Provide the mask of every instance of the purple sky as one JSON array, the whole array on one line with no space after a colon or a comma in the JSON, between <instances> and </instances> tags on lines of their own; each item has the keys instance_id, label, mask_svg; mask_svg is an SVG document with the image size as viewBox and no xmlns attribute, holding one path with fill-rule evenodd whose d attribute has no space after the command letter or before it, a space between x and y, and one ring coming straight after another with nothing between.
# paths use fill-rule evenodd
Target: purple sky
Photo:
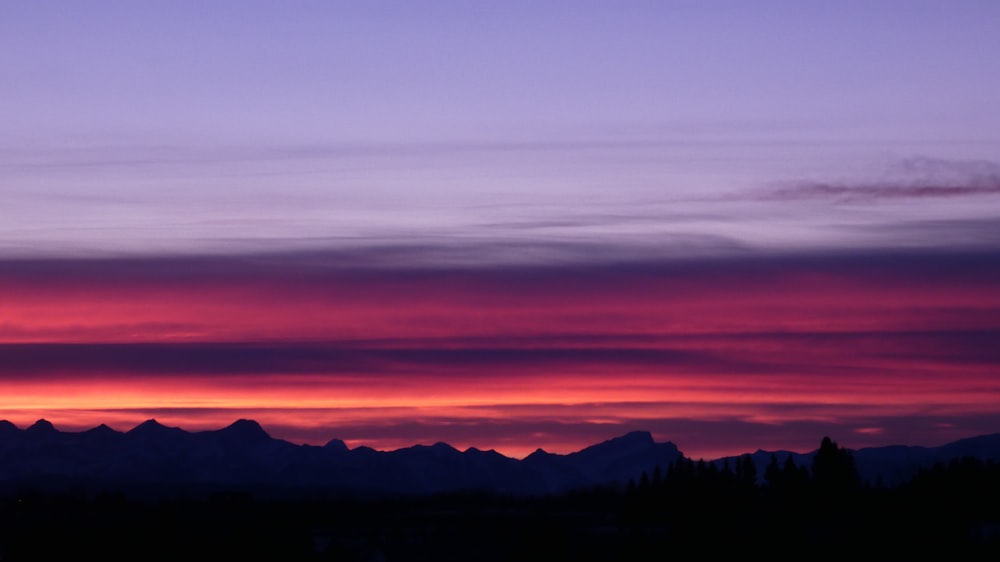
<instances>
[{"instance_id":1,"label":"purple sky","mask_svg":"<svg viewBox=\"0 0 1000 562\"><path fill-rule=\"evenodd\" d=\"M458 438L456 412L496 407L461 439L481 447L507 423L519 426L515 451L550 442L565 450L640 426L659 426L658 439L683 426L704 451L730 451L736 441L791 447L812 442L819 427L848 427L864 439L920 443L978 432L1000 417L998 301L1000 237L1000 1L351 2L176 1L0 2L0 365L0 417L16 410L20 424L43 413L82 425L117 412L120 425L157 411L177 411L201 426L262 411L291 412L305 395L291 388L262 391L256 380L281 381L287 365L301 360L324 372L322 415L262 419L296 436L324 434L330 422L353 428L352 443L399 444L418 438L409 408L438 408L419 427L430 440ZM354 410L335 407L341 354L368 358L368 347L420 349L419 357L385 351L387 404L377 388L354 388ZM274 344L297 358L258 365L266 374L243 372L259 351ZM698 370L681 360L705 349L726 359ZM23 379L17 361L58 378ZM159 376L164 355L180 354L166 383ZM733 396L732 373L746 373L746 395ZM879 419L859 419L858 402L879 410ZM497 342L498 350L478 351L479 337ZM405 413L387 422L378 407ZM760 414L778 400L781 416ZM899 405L883 395L897 384ZM577 418L547 415L578 408ZM774 372L731 367L764 364ZM524 395L508 381L523 376Z\"/></svg>"},{"instance_id":2,"label":"purple sky","mask_svg":"<svg viewBox=\"0 0 1000 562\"><path fill-rule=\"evenodd\" d=\"M378 244L417 240L450 249L498 241L514 247L541 241L572 244L600 240L633 255L650 245L685 255L706 252L997 243L995 229L985 241L980 226L996 218L1000 111L999 6L993 2L365 2L85 2L6 3L0 23L0 187L2 195L0 254L17 256L217 252ZM845 197L810 188L818 184L861 190L908 187L979 188L956 196ZM512 250L476 259L549 259Z\"/></svg>"}]
</instances>

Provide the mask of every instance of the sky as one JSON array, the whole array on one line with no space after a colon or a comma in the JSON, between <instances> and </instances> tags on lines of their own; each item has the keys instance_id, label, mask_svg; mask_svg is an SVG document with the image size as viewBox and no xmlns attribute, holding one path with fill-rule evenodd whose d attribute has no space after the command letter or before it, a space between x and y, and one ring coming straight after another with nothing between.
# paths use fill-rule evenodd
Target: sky
<instances>
[{"instance_id":1,"label":"sky","mask_svg":"<svg viewBox=\"0 0 1000 562\"><path fill-rule=\"evenodd\" d=\"M538 448L563 453L638 429L699 458L769 449L813 450L825 434L852 448L894 443L928 445L1000 430L1000 80L1000 4L991 1L331 2L60 2L0 2L0 417L24 427L43 417L65 431L105 424L124 431L149 418L190 430L215 429L242 417L256 419L275 437L320 445L333 438L386 450L438 441L523 456Z\"/></svg>"}]
</instances>

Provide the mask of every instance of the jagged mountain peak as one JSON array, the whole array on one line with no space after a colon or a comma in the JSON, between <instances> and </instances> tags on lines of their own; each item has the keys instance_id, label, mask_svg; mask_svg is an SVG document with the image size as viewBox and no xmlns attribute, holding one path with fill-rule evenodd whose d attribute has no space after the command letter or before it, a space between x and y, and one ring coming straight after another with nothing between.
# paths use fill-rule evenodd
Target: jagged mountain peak
<instances>
[{"instance_id":1,"label":"jagged mountain peak","mask_svg":"<svg viewBox=\"0 0 1000 562\"><path fill-rule=\"evenodd\" d=\"M570 456L587 456L596 454L605 455L612 452L625 453L654 447L656 444L650 432L646 431L633 431L624 435L606 440L571 454Z\"/></svg>"},{"instance_id":2,"label":"jagged mountain peak","mask_svg":"<svg viewBox=\"0 0 1000 562\"><path fill-rule=\"evenodd\" d=\"M247 430L258 431L256 430L264 431L260 424L256 421L250 419L242 418L235 421L225 428L223 429L240 430Z\"/></svg>"},{"instance_id":3,"label":"jagged mountain peak","mask_svg":"<svg viewBox=\"0 0 1000 562\"><path fill-rule=\"evenodd\" d=\"M537 448L537 449L527 456L525 459L526 460L534 458L536 459L549 457L552 456L556 456L552 453L550 453L541 448Z\"/></svg>"},{"instance_id":4,"label":"jagged mountain peak","mask_svg":"<svg viewBox=\"0 0 1000 562\"><path fill-rule=\"evenodd\" d=\"M57 433L57 431L51 422L47 420L43 419L39 419L32 425L25 430L34 433Z\"/></svg>"},{"instance_id":5,"label":"jagged mountain peak","mask_svg":"<svg viewBox=\"0 0 1000 562\"><path fill-rule=\"evenodd\" d=\"M612 441L647 444L654 444L655 442L650 431L638 431L632 431L622 436L612 439Z\"/></svg>"},{"instance_id":6,"label":"jagged mountain peak","mask_svg":"<svg viewBox=\"0 0 1000 562\"><path fill-rule=\"evenodd\" d=\"M154 419L148 419L125 433L131 437L146 438L151 438L183 435L188 433L181 429L176 427L170 427L163 425Z\"/></svg>"},{"instance_id":7,"label":"jagged mountain peak","mask_svg":"<svg viewBox=\"0 0 1000 562\"><path fill-rule=\"evenodd\" d=\"M470 447L460 453L463 455L475 458L504 459L508 458L493 449L483 450L474 447Z\"/></svg>"},{"instance_id":8,"label":"jagged mountain peak","mask_svg":"<svg viewBox=\"0 0 1000 562\"><path fill-rule=\"evenodd\" d=\"M332 451L339 452L346 452L350 450L343 440L334 438L327 442L324 446L324 448Z\"/></svg>"},{"instance_id":9,"label":"jagged mountain peak","mask_svg":"<svg viewBox=\"0 0 1000 562\"><path fill-rule=\"evenodd\" d=\"M608 483L624 483L665 467L682 455L672 442L657 443L647 431L634 431L570 454L551 454L540 448L520 461L469 446L463 453L443 441L384 453L362 445L352 450L340 439L333 439L323 447L337 454L321 454L315 446L301 446L271 438L256 421L241 419L222 429L192 433L148 419L128 432L127 437L104 424L82 432L61 432L42 419L23 432L10 422L0 422L0 457L11 459L10 474L44 473L56 478L87 476L97 482L130 482L152 484L228 486L234 483L285 487L308 486L341 490L422 493L468 489L492 489L500 492L543 494ZM934 448L887 447L857 451L855 458L862 475L868 482L879 476L888 482L904 481L919 468L962 454L987 459L1000 457L1000 434L969 439ZM761 476L773 453L759 450L752 455ZM796 465L808 466L811 454L777 453L779 460L794 456Z\"/></svg>"},{"instance_id":10,"label":"jagged mountain peak","mask_svg":"<svg viewBox=\"0 0 1000 562\"><path fill-rule=\"evenodd\" d=\"M246 441L254 441L271 439L270 435L267 433L257 421L248 419L239 419L223 429L217 430L218 434L229 436Z\"/></svg>"},{"instance_id":11,"label":"jagged mountain peak","mask_svg":"<svg viewBox=\"0 0 1000 562\"><path fill-rule=\"evenodd\" d=\"M149 419L139 424L129 431L128 433L143 433L153 431L157 431L169 429L154 419Z\"/></svg>"},{"instance_id":12,"label":"jagged mountain peak","mask_svg":"<svg viewBox=\"0 0 1000 562\"><path fill-rule=\"evenodd\" d=\"M438 455L456 453L460 453L459 451L449 444L442 442L437 442L432 445L415 445L411 447L403 448L392 452L405 454L413 452L414 453L431 453Z\"/></svg>"},{"instance_id":13,"label":"jagged mountain peak","mask_svg":"<svg viewBox=\"0 0 1000 562\"><path fill-rule=\"evenodd\" d=\"M85 431L84 433L91 435L113 435L121 433L106 425L102 423L100 425Z\"/></svg>"}]
</instances>

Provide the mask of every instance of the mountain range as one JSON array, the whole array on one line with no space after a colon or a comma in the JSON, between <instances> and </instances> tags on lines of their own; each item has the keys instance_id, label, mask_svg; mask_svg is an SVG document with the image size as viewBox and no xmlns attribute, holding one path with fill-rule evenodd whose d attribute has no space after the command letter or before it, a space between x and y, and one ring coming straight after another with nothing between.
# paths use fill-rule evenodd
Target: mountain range
<instances>
[{"instance_id":1,"label":"mountain range","mask_svg":"<svg viewBox=\"0 0 1000 562\"><path fill-rule=\"evenodd\" d=\"M332 440L323 446L299 445L271 437L255 420L239 420L220 430L189 432L149 420L124 433L103 425L81 432L62 432L43 419L23 430L8 421L0 421L0 491L10 492L27 488L50 490L110 490L152 495L240 490L262 493L398 494L423 495L442 492L473 491L521 495L544 495L600 485L621 485L668 466L683 454L672 442L656 443L649 432L632 432L569 454L552 454L540 449L521 460L474 448L460 451L445 443L422 445L381 452L365 446L349 449L342 440ZM1000 462L1000 433L956 441L939 447L892 446L852 450L862 480L892 484L906 481L920 469L963 456ZM772 457L783 463L790 455L799 466L810 466L813 453L756 451L752 456L761 478ZM720 464L736 461L732 458L710 461Z\"/></svg>"}]
</instances>

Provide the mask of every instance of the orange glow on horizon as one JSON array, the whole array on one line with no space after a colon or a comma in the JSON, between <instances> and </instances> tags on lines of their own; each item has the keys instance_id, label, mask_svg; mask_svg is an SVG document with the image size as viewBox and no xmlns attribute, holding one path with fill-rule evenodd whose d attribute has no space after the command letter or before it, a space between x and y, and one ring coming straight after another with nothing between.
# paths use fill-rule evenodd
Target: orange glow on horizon
<instances>
[{"instance_id":1,"label":"orange glow on horizon","mask_svg":"<svg viewBox=\"0 0 1000 562\"><path fill-rule=\"evenodd\" d=\"M529 276L514 283L470 274L358 280L349 276L260 280L251 276L201 280L118 279L33 283L0 274L0 413L22 426L42 417L77 430L105 423L122 430L152 417L189 429L214 429L245 416L279 428L277 435L318 445L346 430L348 443L390 448L409 445L437 431L453 444L524 455L545 444L565 453L595 441L591 435L558 433L584 427L610 437L635 423L737 424L766 429L805 424L846 424L855 436L877 438L891 435L882 418L933 415L937 424L952 423L941 416L1000 415L1000 377L995 334L1000 333L1000 288L986 279L905 280L861 274L778 273L738 280L700 275L613 275L606 278ZM691 451L722 451L724 444L679 444Z\"/></svg>"}]
</instances>

